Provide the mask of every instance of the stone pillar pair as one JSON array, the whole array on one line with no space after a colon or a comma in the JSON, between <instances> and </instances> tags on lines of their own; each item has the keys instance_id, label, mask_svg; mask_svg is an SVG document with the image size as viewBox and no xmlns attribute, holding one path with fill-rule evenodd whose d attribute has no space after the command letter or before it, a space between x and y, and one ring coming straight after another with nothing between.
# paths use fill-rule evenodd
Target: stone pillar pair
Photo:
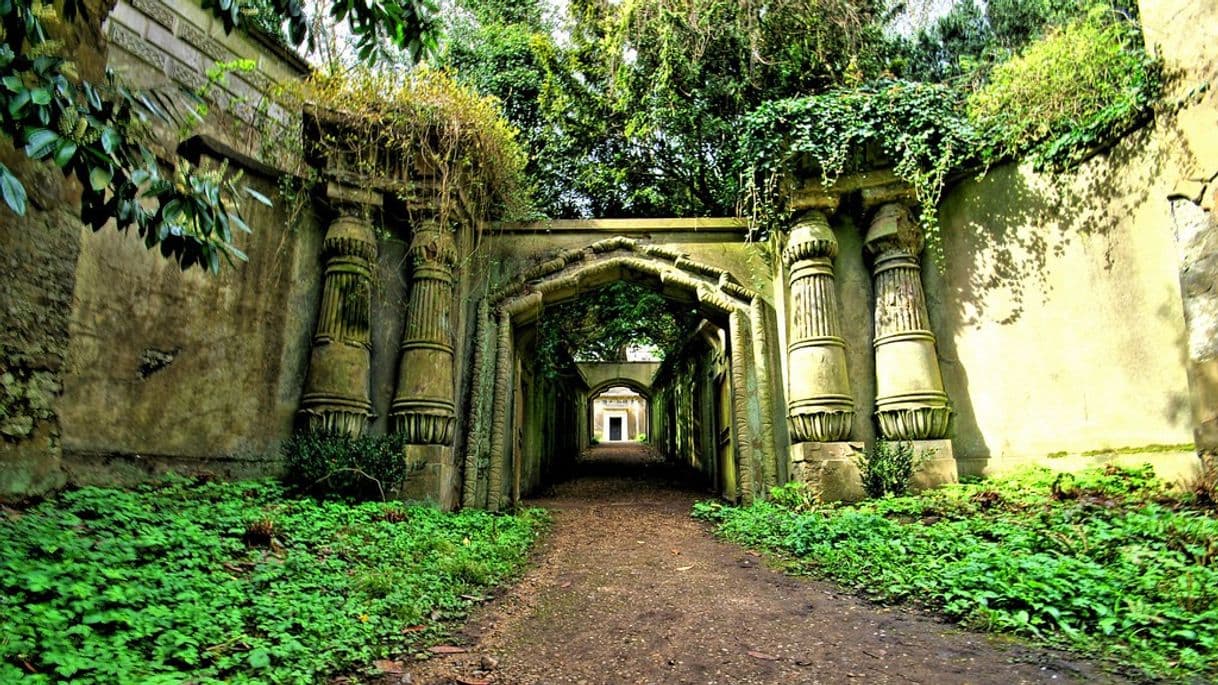
<instances>
[{"instance_id":1,"label":"stone pillar pair","mask_svg":"<svg viewBox=\"0 0 1218 685\"><path fill-rule=\"evenodd\" d=\"M815 485L824 499L856 499L863 496L854 460L862 444L850 441L854 410L846 363L846 342L842 335L832 262L839 250L826 213L836 207L836 200L805 213L792 229L783 256L791 299L788 356L791 383L788 410L793 447L792 460L793 476ZM918 259L923 243L906 207L899 202L885 202L875 211L865 240L866 250L874 257L876 398L876 417L883 440L915 441L915 450L931 452L931 457L915 478L915 485L926 486L955 480L956 471L947 434L950 412L938 365L933 334L930 330Z\"/></svg>"},{"instance_id":2,"label":"stone pillar pair","mask_svg":"<svg viewBox=\"0 0 1218 685\"><path fill-rule=\"evenodd\" d=\"M406 313L397 386L390 410L390 431L401 434L407 444L404 455L410 471L403 494L412 499L443 499L451 489L446 479L452 478L451 447L455 417L454 359L452 315L454 299L456 252L452 232L430 218L415 228L408 254L412 267L409 303ZM370 397L371 335L371 276L377 253L377 242L370 216L381 200L378 194L330 184L326 192L337 213L324 238L322 254L324 262L322 302L300 412L306 428L361 435L374 417Z\"/></svg>"}]
</instances>

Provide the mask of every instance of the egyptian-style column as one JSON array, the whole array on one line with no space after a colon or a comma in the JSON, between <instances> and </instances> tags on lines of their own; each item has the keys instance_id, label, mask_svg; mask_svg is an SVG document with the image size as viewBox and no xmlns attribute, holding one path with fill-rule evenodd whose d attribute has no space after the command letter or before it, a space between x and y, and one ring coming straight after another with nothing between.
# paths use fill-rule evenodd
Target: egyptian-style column
<instances>
[{"instance_id":1,"label":"egyptian-style column","mask_svg":"<svg viewBox=\"0 0 1218 685\"><path fill-rule=\"evenodd\" d=\"M416 228L408 253L413 269L409 299L402 342L398 382L390 413L393 432L403 434L406 443L417 445L447 445L452 443L455 418L454 383L454 349L452 339L452 315L454 292L454 268L457 257L452 233L433 219L427 219Z\"/></svg>"},{"instance_id":2,"label":"egyptian-style column","mask_svg":"<svg viewBox=\"0 0 1218 685\"><path fill-rule=\"evenodd\" d=\"M792 229L782 257L788 272L788 284L792 306L788 339L788 354L790 381L788 411L793 442L836 442L849 439L854 412L847 371L845 340L842 336L838 302L834 282L833 260L838 251L838 243L824 213L814 209L803 214Z\"/></svg>"},{"instance_id":3,"label":"egyptian-style column","mask_svg":"<svg viewBox=\"0 0 1218 685\"><path fill-rule=\"evenodd\" d=\"M304 391L299 412L310 430L340 431L353 435L362 434L373 415L369 391L370 375L370 335L371 269L377 253L376 237L368 217L372 205L379 204L379 195L343 188L331 183L327 193L334 202L337 216L329 227L323 242L322 255L324 266L322 301Z\"/></svg>"},{"instance_id":4,"label":"egyptian-style column","mask_svg":"<svg viewBox=\"0 0 1218 685\"><path fill-rule=\"evenodd\" d=\"M942 439L947 436L951 411L945 391L937 358L935 338L931 330L921 279L919 255L923 247L922 235L906 206L898 202L889 202L881 205L874 215L865 239L867 251L874 256L873 274L875 298L875 364L877 385L876 414L884 439L905 441Z\"/></svg>"}]
</instances>

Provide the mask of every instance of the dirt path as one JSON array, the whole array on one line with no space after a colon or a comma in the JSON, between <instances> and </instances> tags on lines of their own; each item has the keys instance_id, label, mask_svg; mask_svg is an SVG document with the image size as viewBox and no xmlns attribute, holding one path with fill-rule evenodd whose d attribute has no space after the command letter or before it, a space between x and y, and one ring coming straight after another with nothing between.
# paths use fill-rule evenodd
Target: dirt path
<instances>
[{"instance_id":1,"label":"dirt path","mask_svg":"<svg viewBox=\"0 0 1218 685\"><path fill-rule=\"evenodd\" d=\"M670 473L638 446L594 448L585 459L585 476L558 486L552 496L531 502L554 512L555 528L541 549L536 564L518 584L472 617L462 636L470 652L431 660L413 669L411 683L574 683L578 684L911 683L1112 683L1127 682L1070 657L968 632L908 610L878 607L852 596L833 584L788 577L767 568L760 559L737 547L714 540L705 525L689 517L691 504L706 494L674 486Z\"/></svg>"}]
</instances>

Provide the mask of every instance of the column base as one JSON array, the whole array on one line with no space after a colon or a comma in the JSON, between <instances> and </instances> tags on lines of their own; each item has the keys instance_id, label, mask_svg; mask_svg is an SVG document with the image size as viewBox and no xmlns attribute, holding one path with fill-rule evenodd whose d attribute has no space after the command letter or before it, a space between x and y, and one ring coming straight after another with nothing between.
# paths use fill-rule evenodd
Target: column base
<instances>
[{"instance_id":1,"label":"column base","mask_svg":"<svg viewBox=\"0 0 1218 685\"><path fill-rule=\"evenodd\" d=\"M950 483L957 483L960 479L951 441L947 439L919 440L911 441L916 456L924 457L918 469L914 472L911 484L911 490L916 493Z\"/></svg>"},{"instance_id":2,"label":"column base","mask_svg":"<svg viewBox=\"0 0 1218 685\"><path fill-rule=\"evenodd\" d=\"M402 500L430 503L446 511L454 510L457 506L457 491L455 485L455 470L452 463L453 447L446 445L411 445L404 446L403 455L407 465L407 477L400 490Z\"/></svg>"},{"instance_id":3,"label":"column base","mask_svg":"<svg viewBox=\"0 0 1218 685\"><path fill-rule=\"evenodd\" d=\"M820 501L858 501L866 498L855 459L865 449L862 442L844 442L802 442L793 444L791 451L791 480L807 483L819 495Z\"/></svg>"}]
</instances>

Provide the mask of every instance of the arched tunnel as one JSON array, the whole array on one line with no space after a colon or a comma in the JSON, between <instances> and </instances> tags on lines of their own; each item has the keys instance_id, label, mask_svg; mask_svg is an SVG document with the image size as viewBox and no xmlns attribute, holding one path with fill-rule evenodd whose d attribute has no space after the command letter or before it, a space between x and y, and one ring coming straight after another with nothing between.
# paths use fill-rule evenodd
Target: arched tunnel
<instances>
[{"instance_id":1,"label":"arched tunnel","mask_svg":"<svg viewBox=\"0 0 1218 685\"><path fill-rule=\"evenodd\" d=\"M771 386L772 324L760 299L725 276L684 272L652 259L612 257L556 268L554 274L531 279L528 287L487 300L480 314L482 351L476 360L472 397L490 399L475 406L466 460L463 504L495 509L516 502L576 473L580 457L598 442L625 442L622 437L633 435L683 475L685 483L733 500L750 499L760 490L786 477L774 446L773 417L782 415ZM691 313L691 324L660 360L593 363L554 353L543 332L555 307L587 297L612 284L624 281L640 286ZM631 390L646 405L644 418L622 413L620 425L603 415L597 426L593 400L615 386Z\"/></svg>"}]
</instances>

